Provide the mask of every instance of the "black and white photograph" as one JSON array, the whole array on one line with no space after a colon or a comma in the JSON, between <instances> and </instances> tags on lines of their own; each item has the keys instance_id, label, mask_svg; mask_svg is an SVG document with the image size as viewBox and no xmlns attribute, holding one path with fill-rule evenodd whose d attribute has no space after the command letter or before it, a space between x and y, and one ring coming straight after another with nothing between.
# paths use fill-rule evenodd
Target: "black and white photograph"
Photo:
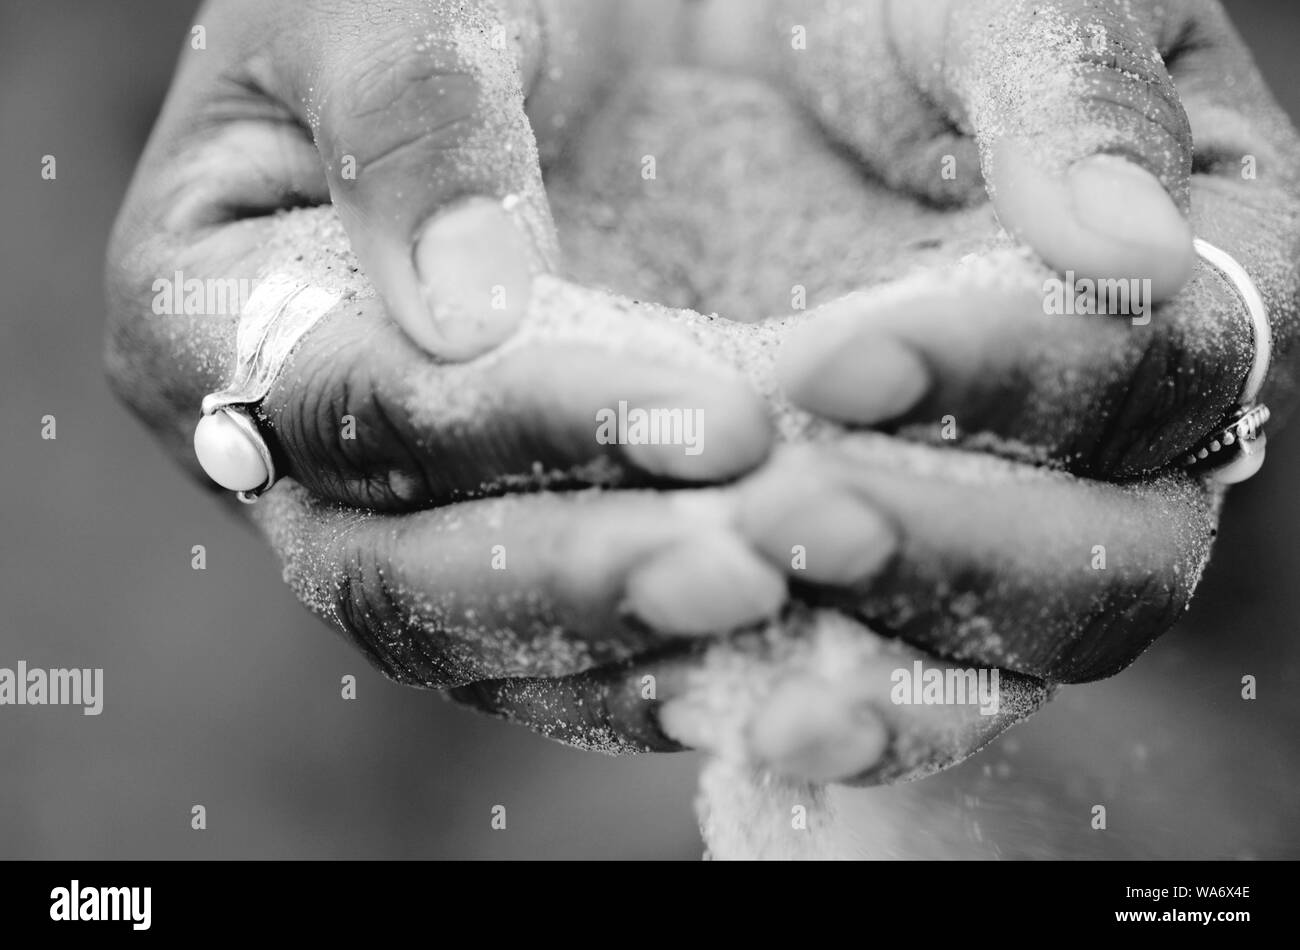
<instances>
[{"instance_id":1,"label":"black and white photograph","mask_svg":"<svg viewBox=\"0 0 1300 950\"><path fill-rule=\"evenodd\" d=\"M289 861L329 863L345 881L362 861L714 861L742 861L1033 862L1045 880L1085 861L1111 865L1115 885L1052 898L1071 913L1151 935L1160 919L1244 936L1256 893L1237 869L1300 857L1300 437L1288 431L1300 381L1300 4L1281 0L4 0L0 10L3 460L0 655L0 858L52 878L20 912L75 934L149 929L168 902L113 869L153 867L139 882ZM1156 872L1168 861L1210 861L1198 871Z\"/></svg>"}]
</instances>

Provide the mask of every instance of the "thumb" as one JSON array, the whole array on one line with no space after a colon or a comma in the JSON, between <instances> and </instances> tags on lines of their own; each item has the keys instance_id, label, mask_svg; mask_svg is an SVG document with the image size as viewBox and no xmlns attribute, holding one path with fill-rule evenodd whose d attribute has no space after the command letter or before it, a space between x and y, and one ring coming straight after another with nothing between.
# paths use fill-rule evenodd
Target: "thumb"
<instances>
[{"instance_id":1,"label":"thumb","mask_svg":"<svg viewBox=\"0 0 1300 950\"><path fill-rule=\"evenodd\" d=\"M1191 275L1194 258L1187 212L1193 149L1189 123L1158 48L1159 25L1139 5L1117 0L1055 0L1048 2L978 0L953 5L944 42L944 91L973 131L979 146L984 177L1001 224L1059 270L1073 270L1079 277L1149 279L1153 299L1174 296Z\"/></svg>"},{"instance_id":2,"label":"thumb","mask_svg":"<svg viewBox=\"0 0 1300 950\"><path fill-rule=\"evenodd\" d=\"M554 230L544 193L535 140L524 111L524 88L536 66L539 41L534 15L508 12L519 4L477 2L453 5L407 2L340 5L322 20L311 54L299 55L292 83L323 160L331 196L362 267L382 297L391 316L422 349L447 360L470 359L509 338L527 310L534 275L549 268L556 257Z\"/></svg>"},{"instance_id":3,"label":"thumb","mask_svg":"<svg viewBox=\"0 0 1300 950\"><path fill-rule=\"evenodd\" d=\"M1131 3L1124 0L883 0L874 4L848 5L828 0L772 0L789 30L807 30L806 41L792 43L783 33L781 62L796 95L888 184L941 204L964 203L979 195L982 175L1002 225L1057 269L1090 278L1149 277L1154 298L1172 296L1190 276L1194 258L1187 221L1192 149L1188 121L1160 54L1162 37L1181 36L1195 5Z\"/></svg>"}]
</instances>

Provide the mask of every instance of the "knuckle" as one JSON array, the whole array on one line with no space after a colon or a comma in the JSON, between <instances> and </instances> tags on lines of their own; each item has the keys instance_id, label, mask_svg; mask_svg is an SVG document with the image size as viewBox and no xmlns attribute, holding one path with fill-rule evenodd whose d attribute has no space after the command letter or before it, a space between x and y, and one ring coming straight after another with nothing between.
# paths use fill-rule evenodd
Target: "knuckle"
<instances>
[{"instance_id":1,"label":"knuckle","mask_svg":"<svg viewBox=\"0 0 1300 950\"><path fill-rule=\"evenodd\" d=\"M1214 493L1185 479L1166 479L1146 490L1146 504L1159 498L1163 516L1141 529L1132 529L1129 538L1118 545L1132 553L1106 571L1090 572L1091 580L1078 589L1068 611L1076 620L1077 627L1069 642L1052 663L1049 678L1061 682L1085 682L1104 678L1124 670L1187 611L1209 558L1217 533Z\"/></svg>"},{"instance_id":2,"label":"knuckle","mask_svg":"<svg viewBox=\"0 0 1300 950\"><path fill-rule=\"evenodd\" d=\"M1190 602L1191 588L1171 570L1126 579L1116 584L1109 596L1100 599L1098 608L1087 615L1071 648L1052 665L1049 678L1056 682L1069 683L1089 682L1109 677L1123 671L1182 616Z\"/></svg>"},{"instance_id":3,"label":"knuckle","mask_svg":"<svg viewBox=\"0 0 1300 950\"><path fill-rule=\"evenodd\" d=\"M314 332L310 348L299 354L291 371L283 373L267 401L267 412L287 459L289 474L318 494L363 507L380 510L407 510L439 497L431 453L422 449L416 424L393 397L392 385L381 376L387 350L372 337L367 345L357 345L354 330L341 320L328 321Z\"/></svg>"},{"instance_id":4,"label":"knuckle","mask_svg":"<svg viewBox=\"0 0 1300 950\"><path fill-rule=\"evenodd\" d=\"M403 685L434 688L444 685L442 676L434 659L422 646L421 631L407 612L392 585L385 567L389 562L387 547L351 543L346 551L335 586L334 612L342 632L385 677Z\"/></svg>"},{"instance_id":5,"label":"knuckle","mask_svg":"<svg viewBox=\"0 0 1300 950\"><path fill-rule=\"evenodd\" d=\"M335 362L342 354L332 354L327 359L320 350L313 350L309 356L297 359L279 378L265 405L273 428L289 461L289 473L318 494L337 497L345 481L353 474L339 448L340 422L346 414L356 368L350 364Z\"/></svg>"},{"instance_id":6,"label":"knuckle","mask_svg":"<svg viewBox=\"0 0 1300 950\"><path fill-rule=\"evenodd\" d=\"M390 679L403 682L403 670L389 646L392 638L385 633L394 625L391 603L375 597L372 587L375 583L376 575L366 567L367 559L354 554L345 564L336 587L336 615L338 623L345 635L377 669Z\"/></svg>"},{"instance_id":7,"label":"knuckle","mask_svg":"<svg viewBox=\"0 0 1300 950\"><path fill-rule=\"evenodd\" d=\"M501 51L493 49L488 34L470 33L464 40L429 38L404 28L385 33L377 41L364 45L364 55L348 53L343 58L330 95L324 97L320 139L323 154L336 161L351 153L362 167L405 162L417 163L430 152L465 148L473 133L472 119L479 110L485 87L508 61Z\"/></svg>"},{"instance_id":8,"label":"knuckle","mask_svg":"<svg viewBox=\"0 0 1300 950\"><path fill-rule=\"evenodd\" d=\"M1079 468L1081 474L1102 478L1143 475L1162 467L1178 455L1179 447L1169 443L1187 441L1185 436L1175 439L1173 427L1187 422L1185 408L1195 404L1185 390L1197 386L1197 379L1179 370L1179 349L1174 345L1167 330L1144 334L1139 345L1122 360L1112 383L1105 388L1100 405L1084 438L1083 464Z\"/></svg>"},{"instance_id":9,"label":"knuckle","mask_svg":"<svg viewBox=\"0 0 1300 950\"><path fill-rule=\"evenodd\" d=\"M1135 350L1121 364L1115 382L1107 387L1097 411L1092 416L1096 425L1080 439L1080 474L1102 478L1143 477L1175 463L1233 410L1250 367L1254 350L1249 327L1239 312L1240 304L1225 291L1197 277L1190 289L1190 306L1167 306L1160 309Z\"/></svg>"}]
</instances>

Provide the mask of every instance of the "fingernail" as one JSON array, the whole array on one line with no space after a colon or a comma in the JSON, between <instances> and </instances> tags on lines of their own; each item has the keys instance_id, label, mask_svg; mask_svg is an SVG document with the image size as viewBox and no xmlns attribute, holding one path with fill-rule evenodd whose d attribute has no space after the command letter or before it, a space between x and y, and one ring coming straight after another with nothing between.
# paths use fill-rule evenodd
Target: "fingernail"
<instances>
[{"instance_id":1,"label":"fingernail","mask_svg":"<svg viewBox=\"0 0 1300 950\"><path fill-rule=\"evenodd\" d=\"M415 244L414 261L429 318L427 322L407 329L421 346L436 356L451 360L467 360L497 346L513 333L527 312L533 276L529 243L501 201L475 197L439 213L426 224Z\"/></svg>"},{"instance_id":2,"label":"fingernail","mask_svg":"<svg viewBox=\"0 0 1300 950\"><path fill-rule=\"evenodd\" d=\"M622 445L624 455L630 463L648 473L676 477L689 477L690 473L708 463L709 455L706 451L706 423L711 415L714 422L720 421L714 413L706 411L698 394L690 394L680 397L622 400L615 406L604 408L598 414L598 440L607 440L614 435Z\"/></svg>"},{"instance_id":3,"label":"fingernail","mask_svg":"<svg viewBox=\"0 0 1300 950\"><path fill-rule=\"evenodd\" d=\"M817 335L815 325L809 324L808 332L795 334L781 354L781 382L788 397L796 404L810 411L850 424L873 425L896 419L913 410L930 390L930 373L918 352L894 337L865 330L842 337L838 335Z\"/></svg>"},{"instance_id":4,"label":"fingernail","mask_svg":"<svg viewBox=\"0 0 1300 950\"><path fill-rule=\"evenodd\" d=\"M607 438L615 431L623 445L623 453L632 465L650 474L691 481L709 482L746 472L763 460L772 443L772 426L766 404L748 382L738 377L734 382L705 383L679 397L632 400L601 410L598 419L606 428L597 432L598 438Z\"/></svg>"},{"instance_id":5,"label":"fingernail","mask_svg":"<svg viewBox=\"0 0 1300 950\"><path fill-rule=\"evenodd\" d=\"M766 556L777 563L792 562L792 566L797 568L799 578L822 584L859 585L877 575L898 550L897 532L884 516L865 502L850 494L834 491L785 505L777 503L768 512L746 513L744 526L745 533ZM798 556L802 562L793 566L792 557Z\"/></svg>"},{"instance_id":6,"label":"fingernail","mask_svg":"<svg viewBox=\"0 0 1300 950\"><path fill-rule=\"evenodd\" d=\"M886 752L890 741L889 732L883 721L867 705L836 693L831 684L817 677L792 678L778 686L749 728L749 754L769 770L788 777L808 781L825 782L849 779L872 768Z\"/></svg>"},{"instance_id":7,"label":"fingernail","mask_svg":"<svg viewBox=\"0 0 1300 950\"><path fill-rule=\"evenodd\" d=\"M1152 174L1133 162L1115 155L1094 155L1075 163L1068 172L1072 206L1077 221L1087 229L1122 243L1180 252L1191 242L1190 225L1159 180Z\"/></svg>"},{"instance_id":8,"label":"fingernail","mask_svg":"<svg viewBox=\"0 0 1300 950\"><path fill-rule=\"evenodd\" d=\"M711 710L704 710L689 696L670 698L661 703L655 711L656 722L661 732L673 741L685 747L702 751L716 751L709 747L709 734L700 727L701 716L707 716Z\"/></svg>"},{"instance_id":9,"label":"fingernail","mask_svg":"<svg viewBox=\"0 0 1300 950\"><path fill-rule=\"evenodd\" d=\"M775 615L787 599L786 583L783 576L735 536L726 532L713 531L674 544L628 574L622 608L656 631L668 635L719 635Z\"/></svg>"}]
</instances>

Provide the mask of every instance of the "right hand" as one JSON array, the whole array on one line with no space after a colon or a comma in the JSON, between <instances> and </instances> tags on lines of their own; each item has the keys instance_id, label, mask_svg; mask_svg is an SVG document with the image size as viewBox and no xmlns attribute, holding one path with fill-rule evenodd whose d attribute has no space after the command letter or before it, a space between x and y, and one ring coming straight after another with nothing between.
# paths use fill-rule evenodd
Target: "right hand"
<instances>
[{"instance_id":1,"label":"right hand","mask_svg":"<svg viewBox=\"0 0 1300 950\"><path fill-rule=\"evenodd\" d=\"M579 115L602 66L587 66L584 39L603 27L602 5L506 3L517 13L501 20L487 0L447 8L418 0L379 3L213 0L199 13L206 47L188 48L116 223L108 255L107 369L118 394L195 470L189 445L201 398L224 384L231 369L236 313L151 313L157 282L255 280L308 254L305 267L361 268L380 297L342 300L308 337L260 410L278 442L284 471L328 501L387 510L432 506L541 471L564 477L601 462L611 478L700 482L736 476L764 458L771 438L760 400L736 374L704 374L670 352L547 339L464 366L447 365L492 350L514 334L528 309L533 276L555 258L554 235L524 97L552 118L566 108ZM702 407L711 418L710 451L685 457L678 447L597 446L592 437L596 410L622 401ZM346 235L307 230L297 247L276 243L278 211L333 203ZM552 62L540 64L540 10L545 10ZM355 419L357 439L339 438L342 417ZM337 255L340 245L354 249L357 263Z\"/></svg>"},{"instance_id":2,"label":"right hand","mask_svg":"<svg viewBox=\"0 0 1300 950\"><path fill-rule=\"evenodd\" d=\"M516 14L500 21L491 3L211 0L199 13L204 48L189 44L116 224L108 255L107 364L112 385L180 462L205 481L190 447L202 397L226 384L232 369L238 313L156 313L156 281L255 281L283 267L322 267L346 285L359 264L379 295L346 296L306 336L257 411L286 482L255 508L301 596L402 681L439 686L488 676L567 673L653 645L652 633L623 614L638 607L622 588L641 566L657 581L636 590L719 587L728 595L699 614L694 625L725 630L777 609L785 584L733 531L709 534L710 564L663 558L701 536L697 517L655 496L528 495L382 520L370 511L407 513L464 499L549 486L703 483L740 476L767 456L772 435L763 402L737 372L703 370L689 347L647 345L633 314L601 322L595 333L515 335L529 308L534 275L554 258L554 238L525 101L555 149L561 116L576 119L595 84L620 44L599 42L609 18L605 3L507 4ZM707 451L687 456L680 446L598 444L595 413L621 402L702 410L709 424ZM606 301L595 293L568 300L575 320ZM539 9L546 14L550 63L541 63ZM296 232L285 209L331 203L338 211L295 211ZM500 544L510 570L492 571L493 549Z\"/></svg>"}]
</instances>

